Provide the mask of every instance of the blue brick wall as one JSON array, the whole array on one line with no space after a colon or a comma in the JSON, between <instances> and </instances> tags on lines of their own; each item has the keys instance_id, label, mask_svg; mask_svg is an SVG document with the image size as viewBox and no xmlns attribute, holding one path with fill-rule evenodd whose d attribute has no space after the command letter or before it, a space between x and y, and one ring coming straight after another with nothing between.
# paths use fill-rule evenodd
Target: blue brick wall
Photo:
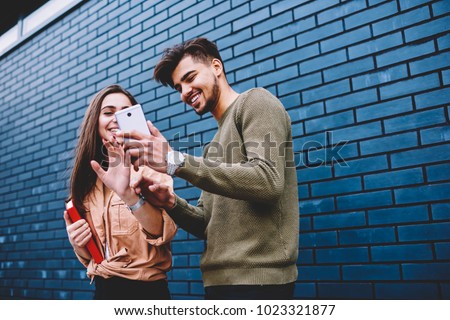
<instances>
[{"instance_id":1,"label":"blue brick wall","mask_svg":"<svg viewBox=\"0 0 450 320\"><path fill-rule=\"evenodd\" d=\"M31 38L0 58L0 149L0 299L91 299L93 289L86 277L84 269L76 259L67 240L62 214L73 148L78 134L77 130L91 96L104 85L119 83L128 88L143 105L147 116L174 144L200 156L202 146L211 140L217 126L210 114L200 117L180 102L177 93L151 81L153 69L165 47L196 36L205 36L216 42L221 50L230 82L239 92L255 86L263 86L279 97L291 116L296 156L300 211L299 274L294 297L301 299L450 299L450 117L450 1L406 0L376 1L357 0L283 1L264 0L244 1L227 0L141 1L94 1L84 2ZM202 299L204 293L199 263L205 243L180 229L173 242L173 270L169 272L170 289L175 299ZM176 192L195 204L200 191L180 179L175 179Z\"/></svg>"}]
</instances>

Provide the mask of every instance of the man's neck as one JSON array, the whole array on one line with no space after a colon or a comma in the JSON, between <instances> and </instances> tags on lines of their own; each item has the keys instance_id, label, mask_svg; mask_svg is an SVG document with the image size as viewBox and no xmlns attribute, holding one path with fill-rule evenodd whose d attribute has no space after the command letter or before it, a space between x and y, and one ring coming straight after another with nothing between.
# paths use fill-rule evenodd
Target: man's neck
<instances>
[{"instance_id":1,"label":"man's neck","mask_svg":"<svg viewBox=\"0 0 450 320\"><path fill-rule=\"evenodd\" d=\"M222 88L220 95L218 103L216 108L212 111L211 112L214 117L218 122L228 108L235 100L235 99L240 95L236 92L227 84L223 90Z\"/></svg>"}]
</instances>

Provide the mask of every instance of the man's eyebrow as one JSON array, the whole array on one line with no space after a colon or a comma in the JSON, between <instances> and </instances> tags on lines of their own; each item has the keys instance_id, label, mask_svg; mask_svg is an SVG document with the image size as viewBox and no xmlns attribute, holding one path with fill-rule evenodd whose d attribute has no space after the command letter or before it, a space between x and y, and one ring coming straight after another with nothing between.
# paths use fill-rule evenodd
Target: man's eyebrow
<instances>
[{"instance_id":1,"label":"man's eyebrow","mask_svg":"<svg viewBox=\"0 0 450 320\"><path fill-rule=\"evenodd\" d=\"M181 77L180 81L184 81L188 76L195 72L195 70L192 70L187 72Z\"/></svg>"}]
</instances>

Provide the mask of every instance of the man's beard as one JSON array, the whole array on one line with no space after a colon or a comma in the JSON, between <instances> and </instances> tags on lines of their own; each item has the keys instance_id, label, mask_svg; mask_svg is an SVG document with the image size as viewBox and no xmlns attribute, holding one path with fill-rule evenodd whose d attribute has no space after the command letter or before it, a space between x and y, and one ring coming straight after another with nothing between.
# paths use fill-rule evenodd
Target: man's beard
<instances>
[{"instance_id":1,"label":"man's beard","mask_svg":"<svg viewBox=\"0 0 450 320\"><path fill-rule=\"evenodd\" d=\"M219 87L217 78L214 78L214 82L212 90L212 94L211 97L206 100L204 109L202 110L195 110L195 111L198 115L202 115L212 111L217 105L219 98Z\"/></svg>"}]
</instances>

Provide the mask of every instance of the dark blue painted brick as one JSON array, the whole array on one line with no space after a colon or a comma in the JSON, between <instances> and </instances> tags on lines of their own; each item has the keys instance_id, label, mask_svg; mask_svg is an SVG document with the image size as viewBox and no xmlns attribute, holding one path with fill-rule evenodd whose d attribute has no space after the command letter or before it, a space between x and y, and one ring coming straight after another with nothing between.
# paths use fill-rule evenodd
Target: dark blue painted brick
<instances>
[{"instance_id":1,"label":"dark blue painted brick","mask_svg":"<svg viewBox=\"0 0 450 320\"><path fill-rule=\"evenodd\" d=\"M329 231L327 232L320 232L304 233L300 233L300 237L299 244L300 248L320 247L327 246L337 246L337 235L335 231Z\"/></svg>"},{"instance_id":2,"label":"dark blue painted brick","mask_svg":"<svg viewBox=\"0 0 450 320\"><path fill-rule=\"evenodd\" d=\"M301 214L306 214L321 213L330 212L334 210L334 203L333 198L323 198L319 199L315 199L311 200L300 201L300 210Z\"/></svg>"},{"instance_id":3,"label":"dark blue painted brick","mask_svg":"<svg viewBox=\"0 0 450 320\"><path fill-rule=\"evenodd\" d=\"M315 183L311 184L312 196L316 197L320 196L329 195L334 195L360 191L362 190L361 179L358 177L351 178L337 179L331 181Z\"/></svg>"},{"instance_id":4,"label":"dark blue painted brick","mask_svg":"<svg viewBox=\"0 0 450 320\"><path fill-rule=\"evenodd\" d=\"M372 288L371 284L367 283L319 283L318 288L318 298L323 299L349 299L353 300L368 299L372 299L373 297Z\"/></svg>"},{"instance_id":5,"label":"dark blue painted brick","mask_svg":"<svg viewBox=\"0 0 450 320\"><path fill-rule=\"evenodd\" d=\"M450 66L450 52L446 52L434 56L417 61L411 62L409 63L411 72L411 75L416 75L422 73L428 72L433 70L445 68Z\"/></svg>"},{"instance_id":6,"label":"dark blue painted brick","mask_svg":"<svg viewBox=\"0 0 450 320\"><path fill-rule=\"evenodd\" d=\"M433 283L379 283L375 284L375 298L382 300L411 300L422 299L426 300L433 299L439 299L439 289L437 284Z\"/></svg>"},{"instance_id":7,"label":"dark blue painted brick","mask_svg":"<svg viewBox=\"0 0 450 320\"><path fill-rule=\"evenodd\" d=\"M395 16L391 18L386 19L376 22L372 26L374 35L377 36L386 33L401 29L419 22L424 21L430 18L430 15L428 7L421 7L421 8L401 14Z\"/></svg>"},{"instance_id":8,"label":"dark blue painted brick","mask_svg":"<svg viewBox=\"0 0 450 320\"><path fill-rule=\"evenodd\" d=\"M369 258L368 255L368 249L365 247L354 247L350 248L341 248L319 249L316 250L316 259L318 264L330 263L337 264L348 263L367 262Z\"/></svg>"},{"instance_id":9,"label":"dark blue painted brick","mask_svg":"<svg viewBox=\"0 0 450 320\"><path fill-rule=\"evenodd\" d=\"M398 261L433 260L432 244L412 244L410 245L395 245L375 246L371 248L371 253L372 261L377 262L394 261Z\"/></svg>"},{"instance_id":10,"label":"dark blue painted brick","mask_svg":"<svg viewBox=\"0 0 450 320\"><path fill-rule=\"evenodd\" d=\"M285 68L274 71L256 78L257 84L258 86L263 87L277 83L279 79L285 79L287 80L298 77L298 70L297 66L290 66Z\"/></svg>"},{"instance_id":11,"label":"dark blue painted brick","mask_svg":"<svg viewBox=\"0 0 450 320\"><path fill-rule=\"evenodd\" d=\"M431 74L426 76L412 78L381 87L380 90L382 100L419 92L438 87L440 86L438 74Z\"/></svg>"},{"instance_id":12,"label":"dark blue painted brick","mask_svg":"<svg viewBox=\"0 0 450 320\"><path fill-rule=\"evenodd\" d=\"M284 54L279 54L275 56L276 67L279 68L291 64L300 62L312 57L319 55L319 47L317 44L313 44ZM255 54L258 61L258 50Z\"/></svg>"},{"instance_id":13,"label":"dark blue painted brick","mask_svg":"<svg viewBox=\"0 0 450 320\"><path fill-rule=\"evenodd\" d=\"M371 34L369 26L364 26L364 27L341 34L330 39L324 40L320 43L322 52L327 52L353 44L367 39L371 37Z\"/></svg>"},{"instance_id":14,"label":"dark blue painted brick","mask_svg":"<svg viewBox=\"0 0 450 320\"><path fill-rule=\"evenodd\" d=\"M323 0L319 2L309 3L308 3L304 5L300 6L294 10L294 15L295 19L298 19L320 11L339 3L339 1L337 0Z\"/></svg>"},{"instance_id":15,"label":"dark blue painted brick","mask_svg":"<svg viewBox=\"0 0 450 320\"><path fill-rule=\"evenodd\" d=\"M328 69L324 71L324 78L326 82L348 77L357 74L369 71L374 69L374 63L372 58L364 58L359 60L339 65L339 66Z\"/></svg>"},{"instance_id":16,"label":"dark blue painted brick","mask_svg":"<svg viewBox=\"0 0 450 320\"><path fill-rule=\"evenodd\" d=\"M369 55L375 53L381 52L388 49L402 45L403 41L401 33L397 32L398 33L391 34L383 37L368 41L349 47L348 50L350 59L358 58L359 57Z\"/></svg>"},{"instance_id":17,"label":"dark blue painted brick","mask_svg":"<svg viewBox=\"0 0 450 320\"><path fill-rule=\"evenodd\" d=\"M306 90L302 92L302 98L305 103L309 103L315 101L324 99L342 94L346 93L350 91L350 86L348 80L342 80L340 81L324 85L311 90Z\"/></svg>"},{"instance_id":18,"label":"dark blue painted brick","mask_svg":"<svg viewBox=\"0 0 450 320\"><path fill-rule=\"evenodd\" d=\"M316 296L316 291L315 284L313 283L297 283L295 284L294 293L294 298L297 299L305 299L312 298Z\"/></svg>"},{"instance_id":19,"label":"dark blue painted brick","mask_svg":"<svg viewBox=\"0 0 450 320\"><path fill-rule=\"evenodd\" d=\"M387 160L385 155L376 156L365 158L361 158L354 160L350 160L343 164L339 166L335 166L335 173L336 177L339 177L349 175L365 173L381 170L387 169L388 165Z\"/></svg>"},{"instance_id":20,"label":"dark blue painted brick","mask_svg":"<svg viewBox=\"0 0 450 320\"><path fill-rule=\"evenodd\" d=\"M374 137L381 134L381 126L380 122L372 122L366 124L358 125L340 129L333 130L332 134L333 136L333 140L336 142L353 141L362 139L370 137Z\"/></svg>"},{"instance_id":21,"label":"dark blue painted brick","mask_svg":"<svg viewBox=\"0 0 450 320\"><path fill-rule=\"evenodd\" d=\"M281 27L276 29L272 31L274 41L277 41L300 33L315 27L315 21L314 17L310 17L308 18L299 20L292 23L284 27ZM299 43L299 47L303 47L304 45L303 43Z\"/></svg>"},{"instance_id":22,"label":"dark blue painted brick","mask_svg":"<svg viewBox=\"0 0 450 320\"><path fill-rule=\"evenodd\" d=\"M363 1L350 1L342 4L338 6L319 13L317 17L319 24L323 24L330 21L342 18L343 17L366 8L366 3Z\"/></svg>"},{"instance_id":23,"label":"dark blue painted brick","mask_svg":"<svg viewBox=\"0 0 450 320\"><path fill-rule=\"evenodd\" d=\"M435 90L433 91L418 95L416 95L414 99L416 104L417 109L422 109L432 107L443 104L447 104L450 99L450 88L445 88L443 89Z\"/></svg>"},{"instance_id":24,"label":"dark blue painted brick","mask_svg":"<svg viewBox=\"0 0 450 320\"><path fill-rule=\"evenodd\" d=\"M395 198L396 203L400 204L420 202L426 202L442 200L450 199L450 183L445 183L443 184L438 184L407 188L398 189L394 190Z\"/></svg>"},{"instance_id":25,"label":"dark blue painted brick","mask_svg":"<svg viewBox=\"0 0 450 320\"><path fill-rule=\"evenodd\" d=\"M398 234L399 240L403 242L412 241L418 241L443 240L449 240L450 236L448 231L450 226L450 222L445 222L441 223L435 223L414 225L402 226L398 226Z\"/></svg>"},{"instance_id":26,"label":"dark blue painted brick","mask_svg":"<svg viewBox=\"0 0 450 320\"><path fill-rule=\"evenodd\" d=\"M450 35L448 34L444 36L438 38L438 45L440 51L450 48Z\"/></svg>"},{"instance_id":27,"label":"dark blue painted brick","mask_svg":"<svg viewBox=\"0 0 450 320\"><path fill-rule=\"evenodd\" d=\"M396 241L395 235L395 231L394 227L386 227L384 228L367 228L361 229L339 230L339 243L342 245L349 245L383 243L388 243Z\"/></svg>"},{"instance_id":28,"label":"dark blue painted brick","mask_svg":"<svg viewBox=\"0 0 450 320\"><path fill-rule=\"evenodd\" d=\"M298 266L298 280L306 280L308 281L317 280L321 281L326 280L334 281L332 280L340 280L339 266L331 266Z\"/></svg>"},{"instance_id":29,"label":"dark blue painted brick","mask_svg":"<svg viewBox=\"0 0 450 320\"><path fill-rule=\"evenodd\" d=\"M415 168L411 169L396 171L391 171L383 173L379 173L370 175L364 177L364 185L366 190L381 188L387 188L400 186L414 184L422 183L423 181L422 170L419 168Z\"/></svg>"},{"instance_id":30,"label":"dark blue painted brick","mask_svg":"<svg viewBox=\"0 0 450 320\"><path fill-rule=\"evenodd\" d=\"M366 225L366 220L364 212L352 212L348 213L336 213L329 215L318 215L313 217L313 224L315 230L328 229L347 228L352 227L362 226Z\"/></svg>"},{"instance_id":31,"label":"dark blue painted brick","mask_svg":"<svg viewBox=\"0 0 450 320\"><path fill-rule=\"evenodd\" d=\"M341 196L337 197L337 206L339 210L348 210L373 207L384 206L393 204L391 193L390 191L377 191L375 192L363 193L351 195Z\"/></svg>"},{"instance_id":32,"label":"dark blue painted brick","mask_svg":"<svg viewBox=\"0 0 450 320\"><path fill-rule=\"evenodd\" d=\"M448 32L448 26L450 23L450 16L445 16L445 17L433 20L433 21L409 28L404 31L406 41L409 42L424 38L430 36L443 32Z\"/></svg>"},{"instance_id":33,"label":"dark blue painted brick","mask_svg":"<svg viewBox=\"0 0 450 320\"><path fill-rule=\"evenodd\" d=\"M360 142L361 154L364 155L397 150L414 147L418 145L418 141L417 134L412 132L401 134L373 139Z\"/></svg>"},{"instance_id":34,"label":"dark blue painted brick","mask_svg":"<svg viewBox=\"0 0 450 320\"><path fill-rule=\"evenodd\" d=\"M288 112L293 122L300 120L304 120L310 118L321 115L324 113L324 104L321 102L317 102L319 103L315 103L308 105L303 105L293 109L288 110ZM298 100L300 100L299 97Z\"/></svg>"},{"instance_id":35,"label":"dark blue painted brick","mask_svg":"<svg viewBox=\"0 0 450 320\"><path fill-rule=\"evenodd\" d=\"M234 48L234 51L236 55L238 55L243 54L255 49L260 48L266 45L271 43L271 38L270 34L267 34L267 33L260 36L252 38L241 44L237 44Z\"/></svg>"},{"instance_id":36,"label":"dark blue painted brick","mask_svg":"<svg viewBox=\"0 0 450 320\"><path fill-rule=\"evenodd\" d=\"M446 180L450 180L450 163L446 163L446 164L435 165L433 166L427 167L427 181L432 182Z\"/></svg>"},{"instance_id":37,"label":"dark blue painted brick","mask_svg":"<svg viewBox=\"0 0 450 320\"><path fill-rule=\"evenodd\" d=\"M368 9L350 16L344 20L346 29L348 29L362 25L396 13L397 13L397 6L395 2L390 1L383 5Z\"/></svg>"},{"instance_id":38,"label":"dark blue painted brick","mask_svg":"<svg viewBox=\"0 0 450 320\"><path fill-rule=\"evenodd\" d=\"M450 219L450 203L440 203L436 204L433 204L432 207L432 214L433 220L446 220Z\"/></svg>"},{"instance_id":39,"label":"dark blue painted brick","mask_svg":"<svg viewBox=\"0 0 450 320\"><path fill-rule=\"evenodd\" d=\"M441 243L437 243L435 244L435 248L436 256L438 260L450 260L450 242L445 242Z\"/></svg>"},{"instance_id":40,"label":"dark blue painted brick","mask_svg":"<svg viewBox=\"0 0 450 320\"><path fill-rule=\"evenodd\" d=\"M303 46L334 35L343 31L342 22L338 21L336 22L330 23L306 32L302 33L296 37L297 43Z\"/></svg>"},{"instance_id":41,"label":"dark blue painted brick","mask_svg":"<svg viewBox=\"0 0 450 320\"><path fill-rule=\"evenodd\" d=\"M320 73L313 73L315 74L310 74L305 76L299 77L289 81L283 82L279 84L278 85L278 91L280 95L283 95L301 91L303 89L308 88L312 86L322 84L322 78Z\"/></svg>"},{"instance_id":42,"label":"dark blue painted brick","mask_svg":"<svg viewBox=\"0 0 450 320\"><path fill-rule=\"evenodd\" d=\"M277 57L283 53L285 53L293 49L295 49L296 45L295 44L295 38L291 37L282 41L263 47L265 48L260 49L255 52L255 57L256 61L262 60L271 57ZM281 76L280 79L284 79Z\"/></svg>"},{"instance_id":43,"label":"dark blue painted brick","mask_svg":"<svg viewBox=\"0 0 450 320\"><path fill-rule=\"evenodd\" d=\"M356 111L356 116L358 122L380 118L392 115L404 113L413 110L412 101L410 97L405 97L407 98L403 98L377 104L368 106L363 108L358 108Z\"/></svg>"},{"instance_id":44,"label":"dark blue painted brick","mask_svg":"<svg viewBox=\"0 0 450 320\"><path fill-rule=\"evenodd\" d=\"M305 265L309 265L314 264L314 260L313 251L312 249L305 250L301 250L300 248L297 262L297 264ZM301 241L300 244L301 246Z\"/></svg>"},{"instance_id":45,"label":"dark blue painted brick","mask_svg":"<svg viewBox=\"0 0 450 320\"><path fill-rule=\"evenodd\" d=\"M321 55L315 58L300 63L300 70L301 74L304 74L323 69L347 61L345 50L342 50L335 52L324 55Z\"/></svg>"},{"instance_id":46,"label":"dark blue painted brick","mask_svg":"<svg viewBox=\"0 0 450 320\"><path fill-rule=\"evenodd\" d=\"M360 280L400 280L400 269L398 265L392 264L376 264L372 265L344 265L342 268L343 280L351 281Z\"/></svg>"},{"instance_id":47,"label":"dark blue painted brick","mask_svg":"<svg viewBox=\"0 0 450 320\"><path fill-rule=\"evenodd\" d=\"M361 91L342 96L336 98L328 99L326 102L326 108L327 112L331 112L348 109L361 106L369 103L376 102L378 99L377 93L375 89L371 89L369 90Z\"/></svg>"},{"instance_id":48,"label":"dark blue painted brick","mask_svg":"<svg viewBox=\"0 0 450 320\"><path fill-rule=\"evenodd\" d=\"M308 167L298 171L297 172L299 182L315 181L323 179L330 178L331 176L331 168L329 167L321 166L319 167Z\"/></svg>"},{"instance_id":49,"label":"dark blue painted brick","mask_svg":"<svg viewBox=\"0 0 450 320\"><path fill-rule=\"evenodd\" d=\"M323 131L334 128L351 124L355 123L354 122L353 112L348 111L328 116L324 116L319 118L314 119L305 121L306 132L311 133L319 131Z\"/></svg>"},{"instance_id":50,"label":"dark blue painted brick","mask_svg":"<svg viewBox=\"0 0 450 320\"><path fill-rule=\"evenodd\" d=\"M355 90L373 86L386 83L405 78L408 76L408 73L406 65L400 65L382 70L377 70L376 72L365 74L352 78L352 83Z\"/></svg>"},{"instance_id":51,"label":"dark blue painted brick","mask_svg":"<svg viewBox=\"0 0 450 320\"><path fill-rule=\"evenodd\" d=\"M398 153L392 154L391 158L392 168L396 168L421 164L437 162L446 160L450 160L450 148L446 145L439 145L441 146L436 146L400 152Z\"/></svg>"},{"instance_id":52,"label":"dark blue painted brick","mask_svg":"<svg viewBox=\"0 0 450 320\"><path fill-rule=\"evenodd\" d=\"M412 264L406 264L402 265L403 274L404 280L440 280L438 281L446 280L450 280L450 263L426 263L418 264L420 263Z\"/></svg>"}]
</instances>

